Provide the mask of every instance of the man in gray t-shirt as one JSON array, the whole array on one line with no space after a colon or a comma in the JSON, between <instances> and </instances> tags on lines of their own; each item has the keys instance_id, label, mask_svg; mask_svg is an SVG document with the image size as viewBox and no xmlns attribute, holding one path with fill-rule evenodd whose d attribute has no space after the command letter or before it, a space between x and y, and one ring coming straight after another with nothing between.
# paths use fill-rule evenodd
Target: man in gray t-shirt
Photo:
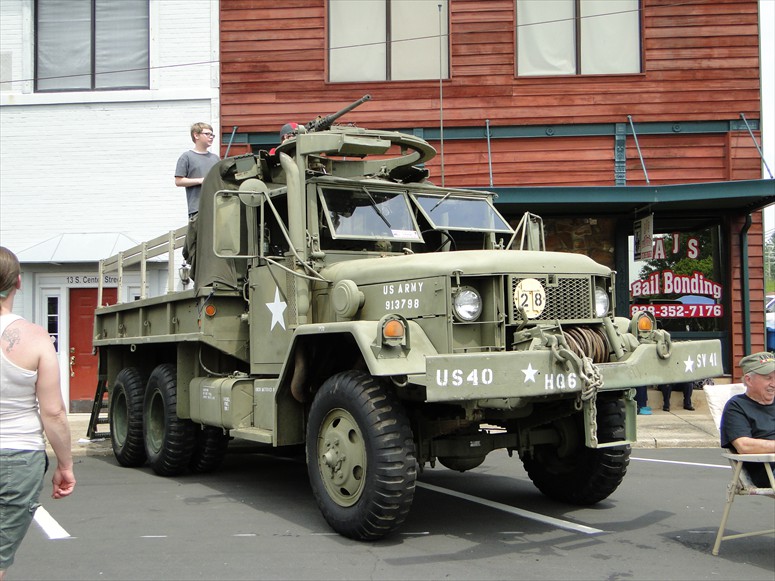
<instances>
[{"instance_id":1,"label":"man in gray t-shirt","mask_svg":"<svg viewBox=\"0 0 775 581\"><path fill-rule=\"evenodd\" d=\"M186 191L189 222L183 252L184 260L191 262L193 268L197 234L197 227L196 223L199 207L202 184L208 172L219 160L219 156L208 151L214 140L214 133L212 127L208 124L202 122L193 124L190 131L194 149L183 153L178 160L175 172L175 185L179 187L185 187Z\"/></svg>"},{"instance_id":2,"label":"man in gray t-shirt","mask_svg":"<svg viewBox=\"0 0 775 581\"><path fill-rule=\"evenodd\" d=\"M175 185L179 187L185 187L186 192L189 219L198 212L202 183L208 172L219 160L219 156L208 151L214 140L213 128L207 123L195 123L191 128L191 136L195 149L184 152L177 161L175 173Z\"/></svg>"}]
</instances>

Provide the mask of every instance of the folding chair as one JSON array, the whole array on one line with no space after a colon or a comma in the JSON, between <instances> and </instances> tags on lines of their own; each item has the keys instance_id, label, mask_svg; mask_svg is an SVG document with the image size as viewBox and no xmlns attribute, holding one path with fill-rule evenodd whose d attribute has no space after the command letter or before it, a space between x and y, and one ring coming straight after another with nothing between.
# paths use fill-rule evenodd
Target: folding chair
<instances>
[{"instance_id":1,"label":"folding chair","mask_svg":"<svg viewBox=\"0 0 775 581\"><path fill-rule=\"evenodd\" d=\"M775 533L775 529L728 535L724 536L724 532L732 505L736 496L767 496L775 498L775 478L769 463L775 462L775 454L734 454L724 450L721 455L728 459L733 470L732 479L727 487L727 498L720 525L712 552L714 556L718 555L720 544L725 540L755 536ZM726 402L734 395L745 392L745 384L730 384L728 385L707 385L703 387L708 405L716 427L720 429L721 417ZM757 488L751 481L744 467L744 462L754 462L763 463L770 483L770 488Z\"/></svg>"}]
</instances>

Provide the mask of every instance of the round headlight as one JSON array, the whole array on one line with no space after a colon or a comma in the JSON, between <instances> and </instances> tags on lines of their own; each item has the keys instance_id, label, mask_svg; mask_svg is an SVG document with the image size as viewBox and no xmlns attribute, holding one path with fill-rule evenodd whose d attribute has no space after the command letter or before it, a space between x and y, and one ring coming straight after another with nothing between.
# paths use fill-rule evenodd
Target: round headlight
<instances>
[{"instance_id":1,"label":"round headlight","mask_svg":"<svg viewBox=\"0 0 775 581\"><path fill-rule=\"evenodd\" d=\"M606 315L609 311L610 303L608 295L605 289L599 286L595 288L595 312L597 317L602 317Z\"/></svg>"},{"instance_id":2,"label":"round headlight","mask_svg":"<svg viewBox=\"0 0 775 581\"><path fill-rule=\"evenodd\" d=\"M453 302L454 312L460 320L467 322L475 321L480 316L482 309L482 302L481 297L477 291L471 287L462 287L453 295Z\"/></svg>"}]
</instances>

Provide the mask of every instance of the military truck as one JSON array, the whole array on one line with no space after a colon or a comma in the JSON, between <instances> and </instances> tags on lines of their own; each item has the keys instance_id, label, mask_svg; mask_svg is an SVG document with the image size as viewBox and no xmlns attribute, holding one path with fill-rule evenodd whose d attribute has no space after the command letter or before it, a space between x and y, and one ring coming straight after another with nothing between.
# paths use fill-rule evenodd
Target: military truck
<instances>
[{"instance_id":1,"label":"military truck","mask_svg":"<svg viewBox=\"0 0 775 581\"><path fill-rule=\"evenodd\" d=\"M614 316L615 272L584 255L546 251L540 217L527 213L515 229L495 208L492 192L435 186L424 164L436 154L434 148L416 135L331 124L327 117L313 121L272 151L225 158L210 171L203 184L192 269L193 288L97 309L93 341L99 355L100 389L109 393L110 438L117 461L132 468L147 464L161 476L215 470L223 459L229 440L240 439L275 447L305 447L310 484L322 514L333 530L351 539L376 540L399 528L411 507L419 471L439 465L461 472L477 468L494 449L517 453L534 485L545 495L562 502L591 505L611 496L624 477L635 433L634 387L714 378L722 373L719 341L673 342L648 311L638 312L632 319ZM181 245L180 231L134 250L144 259ZM131 251L103 263L124 273Z\"/></svg>"}]
</instances>

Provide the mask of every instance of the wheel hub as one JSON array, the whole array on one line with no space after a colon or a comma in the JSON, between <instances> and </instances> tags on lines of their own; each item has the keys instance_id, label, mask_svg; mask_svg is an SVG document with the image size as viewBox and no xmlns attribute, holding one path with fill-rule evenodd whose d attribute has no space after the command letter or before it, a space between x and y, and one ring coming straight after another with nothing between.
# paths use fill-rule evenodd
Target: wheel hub
<instances>
[{"instance_id":1,"label":"wheel hub","mask_svg":"<svg viewBox=\"0 0 775 581\"><path fill-rule=\"evenodd\" d=\"M320 471L323 483L330 497L341 506L351 506L357 502L363 491L366 466L366 451L362 434L355 420L346 410L338 409L330 412L321 426L318 449Z\"/></svg>"}]
</instances>

